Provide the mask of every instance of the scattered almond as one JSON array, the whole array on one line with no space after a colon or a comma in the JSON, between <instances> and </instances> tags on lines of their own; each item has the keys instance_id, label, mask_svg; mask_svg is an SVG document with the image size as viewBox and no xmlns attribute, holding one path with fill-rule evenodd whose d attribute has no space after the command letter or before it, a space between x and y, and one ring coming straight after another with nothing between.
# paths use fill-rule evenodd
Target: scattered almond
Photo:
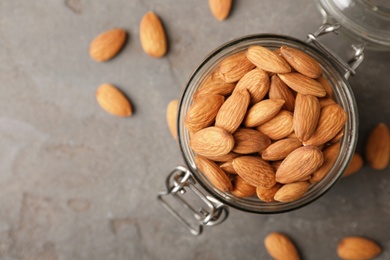
<instances>
[{"instance_id":1,"label":"scattered almond","mask_svg":"<svg viewBox=\"0 0 390 260\"><path fill-rule=\"evenodd\" d=\"M176 99L171 101L170 101L167 107L166 112L166 118L169 129L174 139L177 140L177 128L176 126L177 122L178 104L178 100Z\"/></svg>"},{"instance_id":2,"label":"scattered almond","mask_svg":"<svg viewBox=\"0 0 390 260\"><path fill-rule=\"evenodd\" d=\"M345 177L353 174L359 171L363 166L364 162L362 157L359 153L355 153L350 162L349 165L344 173L343 177Z\"/></svg>"},{"instance_id":3,"label":"scattered almond","mask_svg":"<svg viewBox=\"0 0 390 260\"><path fill-rule=\"evenodd\" d=\"M234 169L237 173L240 176L249 184L256 187L270 188L275 185L275 174L273 168L266 162L259 157L249 156L243 156L233 159L233 165Z\"/></svg>"},{"instance_id":4,"label":"scattered almond","mask_svg":"<svg viewBox=\"0 0 390 260\"><path fill-rule=\"evenodd\" d=\"M302 144L300 140L296 138L285 138L287 139L282 139L275 142L270 145L263 151L261 155L263 160L274 161L276 161L281 160L285 158L293 151L298 148L302 146Z\"/></svg>"},{"instance_id":5,"label":"scattered almond","mask_svg":"<svg viewBox=\"0 0 390 260\"><path fill-rule=\"evenodd\" d=\"M153 12L147 12L143 17L140 24L140 39L143 50L148 54L153 57L158 58L164 56L167 51L167 42L165 32L162 24L158 16Z\"/></svg>"},{"instance_id":6,"label":"scattered almond","mask_svg":"<svg viewBox=\"0 0 390 260\"><path fill-rule=\"evenodd\" d=\"M274 260L299 260L300 258L299 254L295 246L291 240L285 235L277 232L273 232L273 233L268 234L264 241L265 246L268 252Z\"/></svg>"},{"instance_id":7,"label":"scattered almond","mask_svg":"<svg viewBox=\"0 0 390 260\"><path fill-rule=\"evenodd\" d=\"M194 134L190 141L190 145L195 152L200 155L205 157L214 156L219 156L228 154L232 150L234 146L234 138L230 133L223 129L215 126L210 126L212 127L205 128L201 130Z\"/></svg>"},{"instance_id":8,"label":"scattered almond","mask_svg":"<svg viewBox=\"0 0 390 260\"><path fill-rule=\"evenodd\" d=\"M282 46L280 49L281 53L284 58L294 69L302 74L311 78L317 78L322 74L322 70L319 64L315 59L301 51L295 48L290 47L286 46Z\"/></svg>"},{"instance_id":9,"label":"scattered almond","mask_svg":"<svg viewBox=\"0 0 390 260\"><path fill-rule=\"evenodd\" d=\"M291 202L300 199L310 187L310 184L306 181L301 181L299 182L289 183L282 186L276 193L274 197L275 200L281 202Z\"/></svg>"},{"instance_id":10,"label":"scattered almond","mask_svg":"<svg viewBox=\"0 0 390 260\"><path fill-rule=\"evenodd\" d=\"M376 170L382 170L386 168L389 164L390 148L390 135L388 126L384 123L380 123L370 132L365 148L365 156L367 161L371 167Z\"/></svg>"},{"instance_id":11,"label":"scattered almond","mask_svg":"<svg viewBox=\"0 0 390 260\"><path fill-rule=\"evenodd\" d=\"M339 243L337 247L337 253L340 258L346 260L368 260L373 258L379 255L382 250L380 246L375 242L369 239L361 237L355 236L349 236L351 237L346 237L342 239Z\"/></svg>"},{"instance_id":12,"label":"scattered almond","mask_svg":"<svg viewBox=\"0 0 390 260\"><path fill-rule=\"evenodd\" d=\"M250 47L249 47L246 54L248 59L259 68L266 71L276 73L287 73L291 71L291 68L287 62L281 57L271 50L267 48L260 46L252 46Z\"/></svg>"},{"instance_id":13,"label":"scattered almond","mask_svg":"<svg viewBox=\"0 0 390 260\"><path fill-rule=\"evenodd\" d=\"M256 193L259 199L263 201L264 202L275 202L275 201L274 197L277 192L282 186L282 184L278 183L277 182L274 186L268 189L263 188L259 187L256 188Z\"/></svg>"},{"instance_id":14,"label":"scattered almond","mask_svg":"<svg viewBox=\"0 0 390 260\"><path fill-rule=\"evenodd\" d=\"M267 122L257 127L256 129L270 137L273 140L278 140L283 138L287 136L293 132L293 115L292 113L288 111L282 110L273 118Z\"/></svg>"},{"instance_id":15,"label":"scattered almond","mask_svg":"<svg viewBox=\"0 0 390 260\"><path fill-rule=\"evenodd\" d=\"M123 29L116 28L111 30L104 32L97 36L90 44L89 53L92 59L96 61L101 62L106 61L111 59L118 54L123 47L126 41L127 35Z\"/></svg>"},{"instance_id":16,"label":"scattered almond","mask_svg":"<svg viewBox=\"0 0 390 260\"><path fill-rule=\"evenodd\" d=\"M232 3L232 0L209 0L209 6L212 13L217 20L221 21L225 20L228 16L229 15Z\"/></svg>"},{"instance_id":17,"label":"scattered almond","mask_svg":"<svg viewBox=\"0 0 390 260\"><path fill-rule=\"evenodd\" d=\"M254 153L262 151L266 148L271 144L271 141L269 137L262 133L256 130L248 128L239 128L233 135L235 143L235 144L232 151L236 153L243 154L247 154Z\"/></svg>"},{"instance_id":18,"label":"scattered almond","mask_svg":"<svg viewBox=\"0 0 390 260\"><path fill-rule=\"evenodd\" d=\"M195 159L197 166L214 186L218 189L222 191L230 191L232 190L232 186L231 182L228 177L224 172L223 170L218 167L215 163L205 158L198 156Z\"/></svg>"},{"instance_id":19,"label":"scattered almond","mask_svg":"<svg viewBox=\"0 0 390 260\"><path fill-rule=\"evenodd\" d=\"M323 163L323 155L321 151L315 146L305 146L297 149L290 153L284 160L280 166L276 173L276 181L282 183L290 183L301 180L315 172Z\"/></svg>"},{"instance_id":20,"label":"scattered almond","mask_svg":"<svg viewBox=\"0 0 390 260\"><path fill-rule=\"evenodd\" d=\"M103 84L96 90L96 98L98 103L103 109L112 114L116 116L125 117L132 115L132 109L131 105L129 101L122 92L115 87L109 84Z\"/></svg>"}]
</instances>

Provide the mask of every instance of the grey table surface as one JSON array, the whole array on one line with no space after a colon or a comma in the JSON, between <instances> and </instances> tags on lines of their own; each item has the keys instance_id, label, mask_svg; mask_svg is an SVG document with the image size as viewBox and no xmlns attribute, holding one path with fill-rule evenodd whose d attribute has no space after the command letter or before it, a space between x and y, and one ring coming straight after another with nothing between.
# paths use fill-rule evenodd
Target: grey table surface
<instances>
[{"instance_id":1,"label":"grey table surface","mask_svg":"<svg viewBox=\"0 0 390 260\"><path fill-rule=\"evenodd\" d=\"M314 1L304 0L294 1L236 0L230 16L225 22L218 22L210 13L207 1L148 0L118 0L108 1L86 0L61 0L15 1L0 0L0 259L267 259L271 259L264 248L263 239L269 232L278 231L288 234L297 245L304 259L337 259L336 244L343 236L362 235L378 241L384 250L379 259L390 259L390 178L389 169L379 172L371 170L367 165L356 175L343 179L327 194L308 206L292 212L275 215L257 215L231 209L229 218L221 225L205 229L203 236L194 237L183 228L157 203L156 194L163 189L166 176L173 167L183 163L178 146L170 135L165 119L165 110L169 101L178 97L190 74L207 54L222 43L243 35L258 33L277 33L305 39L307 33L315 31L322 22ZM350 79L359 109L360 133L357 151L362 152L368 133L373 126L382 121L390 125L390 53L366 51L365 61L358 69L356 76ZM143 53L139 40L139 21L148 10L154 10L162 19L169 39L169 51L164 58L154 59ZM113 27L122 27L130 33L127 45L117 58L105 63L95 63L88 55L89 42L98 34ZM124 119L111 116L100 108L95 99L95 92L98 86L106 82L114 84L130 97L135 109L134 116ZM343 37L324 39L337 52L344 53Z\"/></svg>"}]
</instances>

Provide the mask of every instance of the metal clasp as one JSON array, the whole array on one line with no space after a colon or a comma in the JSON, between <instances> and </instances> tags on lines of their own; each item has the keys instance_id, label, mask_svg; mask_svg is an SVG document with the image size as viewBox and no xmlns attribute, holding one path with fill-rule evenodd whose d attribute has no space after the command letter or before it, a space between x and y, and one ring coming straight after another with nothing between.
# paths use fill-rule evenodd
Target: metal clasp
<instances>
[{"instance_id":1,"label":"metal clasp","mask_svg":"<svg viewBox=\"0 0 390 260\"><path fill-rule=\"evenodd\" d=\"M337 23L336 24L324 23L316 32L312 34L308 34L308 38L306 43L310 44L311 43L315 45L318 49L331 58L345 71L344 76L347 80L350 75L354 75L356 74L355 70L362 62L364 58L364 54L363 52L364 48L364 44L355 44L351 45L353 52L352 56L348 62L347 62L342 59L335 53L319 41L318 38L320 36L332 32L336 34L339 34L339 29L341 25Z\"/></svg>"},{"instance_id":2,"label":"metal clasp","mask_svg":"<svg viewBox=\"0 0 390 260\"><path fill-rule=\"evenodd\" d=\"M169 212L186 228L194 235L200 235L203 230L203 226L214 226L224 221L227 217L229 212L227 207L222 203L210 196L206 195L195 186L196 182L189 170L182 166L178 166L170 173L166 179L166 191L159 194L157 198L164 208ZM166 200L166 196L171 196L179 202L182 206L193 214L194 219L192 219L193 225L188 221ZM205 204L206 208L204 206L199 208L198 210L193 207L188 200L182 196L190 191Z\"/></svg>"}]
</instances>

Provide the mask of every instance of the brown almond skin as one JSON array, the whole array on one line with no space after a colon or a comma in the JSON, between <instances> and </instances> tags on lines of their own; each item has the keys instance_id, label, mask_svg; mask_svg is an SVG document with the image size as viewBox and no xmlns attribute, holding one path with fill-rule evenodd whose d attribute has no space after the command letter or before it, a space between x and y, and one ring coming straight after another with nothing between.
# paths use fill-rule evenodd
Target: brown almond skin
<instances>
[{"instance_id":1,"label":"brown almond skin","mask_svg":"<svg viewBox=\"0 0 390 260\"><path fill-rule=\"evenodd\" d=\"M320 107L322 108L329 105L333 104L337 104L336 103L333 99L326 97L322 98L320 98L319 101Z\"/></svg>"},{"instance_id":2,"label":"brown almond skin","mask_svg":"<svg viewBox=\"0 0 390 260\"><path fill-rule=\"evenodd\" d=\"M389 164L390 146L390 135L388 126L384 123L379 123L370 133L366 143L365 150L365 156L367 161L372 169L378 170L382 170L386 168Z\"/></svg>"},{"instance_id":3,"label":"brown almond skin","mask_svg":"<svg viewBox=\"0 0 390 260\"><path fill-rule=\"evenodd\" d=\"M277 141L273 143L264 150L261 155L263 160L272 161L276 161L281 160L285 158L293 151L298 148L302 146L302 144L300 140L296 138L285 138L287 139L282 139Z\"/></svg>"},{"instance_id":4,"label":"brown almond skin","mask_svg":"<svg viewBox=\"0 0 390 260\"><path fill-rule=\"evenodd\" d=\"M99 35L92 41L90 45L89 52L91 58L98 62L103 62L111 59L117 55L123 47L126 41L127 33L122 29L116 28L111 30L104 32Z\"/></svg>"},{"instance_id":5,"label":"brown almond skin","mask_svg":"<svg viewBox=\"0 0 390 260\"><path fill-rule=\"evenodd\" d=\"M285 103L283 107L283 109L293 112L295 107L295 98L293 94L289 88L277 75L273 75L271 78L270 88L268 94L270 99L281 99L285 101Z\"/></svg>"},{"instance_id":6,"label":"brown almond skin","mask_svg":"<svg viewBox=\"0 0 390 260\"><path fill-rule=\"evenodd\" d=\"M265 202L269 203L270 202L275 202L275 201L274 197L276 193L282 186L282 184L278 183L277 182L274 186L268 189L266 189L259 187L256 188L256 193L259 199Z\"/></svg>"},{"instance_id":7,"label":"brown almond skin","mask_svg":"<svg viewBox=\"0 0 390 260\"><path fill-rule=\"evenodd\" d=\"M333 99L334 96L333 91L333 90L329 82L325 77L326 76L322 76L317 79L321 84L327 93L326 97Z\"/></svg>"},{"instance_id":8,"label":"brown almond skin","mask_svg":"<svg viewBox=\"0 0 390 260\"><path fill-rule=\"evenodd\" d=\"M320 114L320 104L318 100L315 96L309 95L303 95L298 93L296 97L294 116L293 121L294 119L294 131L299 139L302 141L307 141L312 136L316 129L319 120Z\"/></svg>"},{"instance_id":9,"label":"brown almond skin","mask_svg":"<svg viewBox=\"0 0 390 260\"><path fill-rule=\"evenodd\" d=\"M187 113L185 117L184 123L188 131L195 133L196 132L211 125L214 121L220 108L224 102L224 97L220 95L208 95L198 100L192 104Z\"/></svg>"},{"instance_id":10,"label":"brown almond skin","mask_svg":"<svg viewBox=\"0 0 390 260\"><path fill-rule=\"evenodd\" d=\"M112 85L108 84L103 84L96 90L96 98L98 103L104 110L113 115L121 117L126 117L132 115L132 107L130 102L122 92L118 89Z\"/></svg>"},{"instance_id":11,"label":"brown almond skin","mask_svg":"<svg viewBox=\"0 0 390 260\"><path fill-rule=\"evenodd\" d=\"M228 16L229 15L232 3L232 0L209 0L209 6L212 13L217 20L221 21L225 20Z\"/></svg>"},{"instance_id":12,"label":"brown almond skin","mask_svg":"<svg viewBox=\"0 0 390 260\"><path fill-rule=\"evenodd\" d=\"M330 140L330 143L333 143L331 144L339 142L343 137L344 135L344 128L340 130L340 131L334 138Z\"/></svg>"},{"instance_id":13,"label":"brown almond skin","mask_svg":"<svg viewBox=\"0 0 390 260\"><path fill-rule=\"evenodd\" d=\"M304 95L312 95L318 97L325 97L327 93L326 92L323 86L319 82L314 79L308 77L299 73L293 72L291 73L281 74L279 73L278 75L282 81L292 89L299 93L303 94Z\"/></svg>"},{"instance_id":14,"label":"brown almond skin","mask_svg":"<svg viewBox=\"0 0 390 260\"><path fill-rule=\"evenodd\" d=\"M147 12L143 17L140 24L140 32L139 32L141 44L144 51L151 56L157 58L161 57L165 55L167 51L167 42L164 28L158 16L153 12Z\"/></svg>"},{"instance_id":15,"label":"brown almond skin","mask_svg":"<svg viewBox=\"0 0 390 260\"><path fill-rule=\"evenodd\" d=\"M286 46L282 46L280 49L281 53L284 58L294 69L302 74L311 78L317 78L322 75L322 70L318 62L313 58L307 54L297 49L290 47Z\"/></svg>"},{"instance_id":16,"label":"brown almond skin","mask_svg":"<svg viewBox=\"0 0 390 260\"><path fill-rule=\"evenodd\" d=\"M276 181L283 184L290 183L301 180L309 176L317 170L323 163L323 155L321 151L315 146L305 146L297 149L290 153L284 160L280 166L276 173Z\"/></svg>"},{"instance_id":17,"label":"brown almond skin","mask_svg":"<svg viewBox=\"0 0 390 260\"><path fill-rule=\"evenodd\" d=\"M258 68L255 68L244 75L238 82L234 91L238 91L243 89L247 89L250 94L251 98L250 100L250 104L254 104L260 101L265 97L269 90L270 84L270 82L268 74L264 71Z\"/></svg>"},{"instance_id":18,"label":"brown almond skin","mask_svg":"<svg viewBox=\"0 0 390 260\"><path fill-rule=\"evenodd\" d=\"M366 260L373 259L381 253L382 249L377 243L372 240L365 238L357 236L351 236L349 237L344 237L338 244L337 249L337 253L340 258L346 260Z\"/></svg>"},{"instance_id":19,"label":"brown almond skin","mask_svg":"<svg viewBox=\"0 0 390 260\"><path fill-rule=\"evenodd\" d=\"M290 112L285 110L281 110L277 115L267 122L257 127L256 129L270 137L273 140L279 140L286 137L287 136L293 132L293 114Z\"/></svg>"},{"instance_id":20,"label":"brown almond skin","mask_svg":"<svg viewBox=\"0 0 390 260\"><path fill-rule=\"evenodd\" d=\"M285 102L284 100L280 99L266 99L255 104L248 110L245 118L243 122L246 127L255 127L260 125L268 121L277 115L281 109Z\"/></svg>"},{"instance_id":21,"label":"brown almond skin","mask_svg":"<svg viewBox=\"0 0 390 260\"><path fill-rule=\"evenodd\" d=\"M310 185L307 181L301 181L299 182L289 183L282 186L276 193L274 197L275 200L281 202L285 202L285 203L294 201L300 199L306 192L309 189Z\"/></svg>"},{"instance_id":22,"label":"brown almond skin","mask_svg":"<svg viewBox=\"0 0 390 260\"><path fill-rule=\"evenodd\" d=\"M224 129L218 127L212 126L201 130L194 134L190 141L190 147L198 154L205 157L214 156L220 156L228 154L232 150L234 146L234 139L232 135Z\"/></svg>"},{"instance_id":23,"label":"brown almond skin","mask_svg":"<svg viewBox=\"0 0 390 260\"><path fill-rule=\"evenodd\" d=\"M238 128L242 122L246 114L249 105L250 99L250 95L246 89L241 91L235 92L228 98L226 100L220 108L216 117L215 121L215 125L222 128L231 133L234 133Z\"/></svg>"},{"instance_id":24,"label":"brown almond skin","mask_svg":"<svg viewBox=\"0 0 390 260\"><path fill-rule=\"evenodd\" d=\"M171 101L170 101L167 107L166 112L166 119L168 127L172 136L176 141L177 139L177 128L176 126L177 122L178 104L178 100L176 99Z\"/></svg>"},{"instance_id":25,"label":"brown almond skin","mask_svg":"<svg viewBox=\"0 0 390 260\"><path fill-rule=\"evenodd\" d=\"M232 93L235 87L235 84L231 83L226 83L221 77L218 70L216 70L208 76L199 88L198 88L193 97L193 101L195 102L200 98L209 95L216 94L224 96L229 95Z\"/></svg>"},{"instance_id":26,"label":"brown almond skin","mask_svg":"<svg viewBox=\"0 0 390 260\"><path fill-rule=\"evenodd\" d=\"M291 68L287 62L281 57L276 54L276 53L269 49L261 46L250 46L248 49L246 54L248 59L259 68L265 71L276 73L287 73L291 71Z\"/></svg>"},{"instance_id":27,"label":"brown almond skin","mask_svg":"<svg viewBox=\"0 0 390 260\"><path fill-rule=\"evenodd\" d=\"M275 171L276 172L280 166L283 161L284 160L278 160L280 161L275 161L271 162L271 166Z\"/></svg>"},{"instance_id":28,"label":"brown almond skin","mask_svg":"<svg viewBox=\"0 0 390 260\"><path fill-rule=\"evenodd\" d=\"M316 130L313 134L309 140L302 142L306 145L312 145L316 146L324 144L334 138L340 131L344 126L347 119L347 115L345 111L337 104L333 104L325 107L321 110L319 121Z\"/></svg>"},{"instance_id":29,"label":"brown almond skin","mask_svg":"<svg viewBox=\"0 0 390 260\"><path fill-rule=\"evenodd\" d=\"M197 156L195 159L196 164L199 169L208 179L216 188L224 192L230 191L233 189L232 184L230 180L223 170L219 168L219 166L213 162L203 157Z\"/></svg>"},{"instance_id":30,"label":"brown almond skin","mask_svg":"<svg viewBox=\"0 0 390 260\"><path fill-rule=\"evenodd\" d=\"M225 82L229 83L233 83L239 81L244 75L250 71L255 68L255 65L247 59L245 52L239 52L241 53L234 54L226 58L220 63L219 68L219 72L221 77Z\"/></svg>"},{"instance_id":31,"label":"brown almond skin","mask_svg":"<svg viewBox=\"0 0 390 260\"><path fill-rule=\"evenodd\" d=\"M340 143L336 143L326 148L323 152L323 163L321 167L316 171L313 173L309 181L311 183L316 183L322 180L329 172L333 166L337 159L339 154L340 148Z\"/></svg>"},{"instance_id":32,"label":"brown almond skin","mask_svg":"<svg viewBox=\"0 0 390 260\"><path fill-rule=\"evenodd\" d=\"M207 156L207 158L213 161L218 162L225 162L232 161L233 159L238 157L242 155L232 152L227 153L229 154L214 156Z\"/></svg>"},{"instance_id":33,"label":"brown almond skin","mask_svg":"<svg viewBox=\"0 0 390 260\"><path fill-rule=\"evenodd\" d=\"M355 153L351 160L350 164L349 165L344 173L343 177L346 177L351 175L359 171L363 166L364 162L362 157L359 153Z\"/></svg>"},{"instance_id":34,"label":"brown almond skin","mask_svg":"<svg viewBox=\"0 0 390 260\"><path fill-rule=\"evenodd\" d=\"M237 174L237 173L234 169L232 161L233 163L232 159L231 161L224 162L224 163L219 166L219 167L227 173L232 174Z\"/></svg>"},{"instance_id":35,"label":"brown almond skin","mask_svg":"<svg viewBox=\"0 0 390 260\"><path fill-rule=\"evenodd\" d=\"M236 153L243 154L249 154L263 151L266 148L271 144L271 141L269 137L262 133L256 130L248 128L239 128L238 130L234 132L233 136L234 138L235 144L232 151Z\"/></svg>"},{"instance_id":36,"label":"brown almond skin","mask_svg":"<svg viewBox=\"0 0 390 260\"><path fill-rule=\"evenodd\" d=\"M249 184L243 179L238 175L237 175L234 180L234 182L233 189L231 193L236 196L239 197L250 197L256 194L256 187L253 186Z\"/></svg>"},{"instance_id":37,"label":"brown almond skin","mask_svg":"<svg viewBox=\"0 0 390 260\"><path fill-rule=\"evenodd\" d=\"M275 185L275 174L273 168L266 162L259 157L249 156L243 156L233 159L233 166L238 175L240 176L249 184L256 187L270 188Z\"/></svg>"},{"instance_id":38,"label":"brown almond skin","mask_svg":"<svg viewBox=\"0 0 390 260\"><path fill-rule=\"evenodd\" d=\"M290 239L290 238L283 234L277 232L273 232L273 233L268 234L264 241L265 246L268 252L274 260L300 260L300 257L298 251L293 243Z\"/></svg>"}]
</instances>

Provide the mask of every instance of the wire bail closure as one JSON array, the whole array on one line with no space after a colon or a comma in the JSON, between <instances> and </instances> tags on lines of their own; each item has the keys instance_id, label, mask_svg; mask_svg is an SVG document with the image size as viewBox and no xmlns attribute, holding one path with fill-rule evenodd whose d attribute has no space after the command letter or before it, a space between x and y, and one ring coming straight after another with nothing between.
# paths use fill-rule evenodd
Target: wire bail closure
<instances>
[{"instance_id":1,"label":"wire bail closure","mask_svg":"<svg viewBox=\"0 0 390 260\"><path fill-rule=\"evenodd\" d=\"M361 64L364 59L364 55L363 51L365 46L362 44L352 44L351 46L353 50L353 54L349 61L347 62L342 59L335 53L319 41L318 38L323 35L333 32L333 33L338 34L340 29L341 25L337 23L336 24L324 23L320 27L316 32L312 34L308 34L306 43L315 45L317 48L329 57L338 65L345 71L344 76L347 80L350 75L356 75L355 69Z\"/></svg>"},{"instance_id":2,"label":"wire bail closure","mask_svg":"<svg viewBox=\"0 0 390 260\"><path fill-rule=\"evenodd\" d=\"M222 223L228 216L228 208L221 202L210 196L206 195L195 186L196 182L189 170L182 166L175 167L166 179L166 191L160 193L157 197L158 200L165 209L170 213L188 230L194 235L196 236L201 234L203 230L203 226L213 226ZM173 208L171 204L167 202L165 198L167 196L171 196L177 200L182 206L193 214L196 224L189 223L177 210ZM182 196L189 191L190 191L204 202L206 207L201 207L198 211Z\"/></svg>"}]
</instances>

